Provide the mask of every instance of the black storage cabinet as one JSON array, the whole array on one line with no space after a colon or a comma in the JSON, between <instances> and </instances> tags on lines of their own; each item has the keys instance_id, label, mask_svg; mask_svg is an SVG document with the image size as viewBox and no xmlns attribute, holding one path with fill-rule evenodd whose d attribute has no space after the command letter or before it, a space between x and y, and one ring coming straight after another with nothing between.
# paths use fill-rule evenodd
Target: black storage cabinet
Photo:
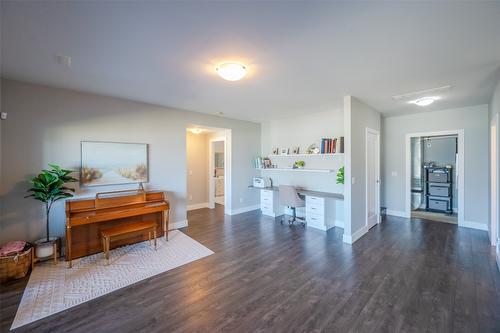
<instances>
[{"instance_id":1,"label":"black storage cabinet","mask_svg":"<svg viewBox=\"0 0 500 333\"><path fill-rule=\"evenodd\" d=\"M426 210L428 211L441 212L451 214L453 213L453 194L452 167L425 167L426 187Z\"/></svg>"}]
</instances>

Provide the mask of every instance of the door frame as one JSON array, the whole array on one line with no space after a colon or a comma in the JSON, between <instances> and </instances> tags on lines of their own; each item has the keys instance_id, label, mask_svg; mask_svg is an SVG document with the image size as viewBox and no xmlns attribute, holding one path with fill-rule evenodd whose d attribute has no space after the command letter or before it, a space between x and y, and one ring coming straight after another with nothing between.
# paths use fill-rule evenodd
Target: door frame
<instances>
[{"instance_id":1,"label":"door frame","mask_svg":"<svg viewBox=\"0 0 500 333\"><path fill-rule=\"evenodd\" d=\"M224 141L224 212L226 215L230 215L231 209L231 185L232 181L231 176L232 176L231 169L231 130L225 129L217 132L217 134L209 138L208 143L209 164L208 177L209 187L208 208L213 209L215 208L215 185L213 181L213 176L212 172L215 166L213 142Z\"/></svg>"},{"instance_id":2,"label":"door frame","mask_svg":"<svg viewBox=\"0 0 500 333\"><path fill-rule=\"evenodd\" d=\"M368 228L368 148L368 134L372 134L376 136L376 147L377 151L375 155L376 159L375 165L377 182L376 189L377 197L376 202L377 220L376 224L379 224L381 221L380 206L380 191L381 187L380 180L380 132L374 129L366 127L365 132L365 227Z\"/></svg>"},{"instance_id":3,"label":"door frame","mask_svg":"<svg viewBox=\"0 0 500 333\"><path fill-rule=\"evenodd\" d=\"M416 137L438 136L457 135L458 153L458 158L456 170L455 170L458 185L458 200L457 204L458 210L458 224L459 226L464 224L464 168L465 155L464 144L464 129L459 129L455 130L438 131L428 132L422 132L406 134L406 151L405 174L405 218L411 218L411 138Z\"/></svg>"},{"instance_id":4,"label":"door frame","mask_svg":"<svg viewBox=\"0 0 500 333\"><path fill-rule=\"evenodd\" d=\"M490 222L489 231L490 241L492 246L496 246L498 242L498 177L499 173L498 166L498 114L495 114L490 123Z\"/></svg>"}]
</instances>

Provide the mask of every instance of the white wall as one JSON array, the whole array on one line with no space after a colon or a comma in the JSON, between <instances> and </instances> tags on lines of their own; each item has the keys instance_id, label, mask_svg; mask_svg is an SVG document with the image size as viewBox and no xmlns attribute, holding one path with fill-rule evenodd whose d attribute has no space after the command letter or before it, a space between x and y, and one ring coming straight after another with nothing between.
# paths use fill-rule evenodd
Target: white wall
<instances>
[{"instance_id":1,"label":"white wall","mask_svg":"<svg viewBox=\"0 0 500 333\"><path fill-rule=\"evenodd\" d=\"M16 239L33 240L43 235L44 219L42 205L34 200L23 198L29 185L27 179L52 162L76 170L80 167L80 140L89 140L149 143L150 182L146 185L147 189L166 190L172 205L172 221L181 224L186 222L186 196L187 192L186 175L186 127L190 124L231 129L232 147L231 154L233 175L231 204L233 208L241 210L259 203L259 194L247 189L251 178L259 174L253 167L252 159L260 154L260 124L235 120L114 98L8 80L4 80L2 86L2 102L4 111L9 112L9 119L2 123L2 161L1 198L3 209L0 217L3 227L0 237L0 242ZM55 235L64 235L64 206L61 201L54 209L52 216L52 229ZM97 191L107 191L131 186L78 188L78 195L88 196Z\"/></svg>"},{"instance_id":2,"label":"white wall","mask_svg":"<svg viewBox=\"0 0 500 333\"><path fill-rule=\"evenodd\" d=\"M392 211L397 214L404 214L405 208L405 135L411 133L428 132L464 129L465 170L464 191L465 196L464 221L470 225L477 223L485 227L488 220L488 111L488 105L475 106L439 111L427 112L383 118L382 127L383 132L382 149L383 153L382 182L382 206L387 207L388 213Z\"/></svg>"},{"instance_id":3,"label":"white wall","mask_svg":"<svg viewBox=\"0 0 500 333\"><path fill-rule=\"evenodd\" d=\"M352 96L346 96L344 99L344 125L346 133L345 164L345 198L344 208L345 224L343 240L348 243L354 242L367 232L366 219L366 129L369 128L380 132L380 113ZM355 180L354 185L352 181L353 177Z\"/></svg>"},{"instance_id":4,"label":"white wall","mask_svg":"<svg viewBox=\"0 0 500 333\"><path fill-rule=\"evenodd\" d=\"M188 209L192 208L194 209L199 208L199 206L208 203L208 141L207 134L195 134L187 130L186 139L187 161L187 187Z\"/></svg>"}]
</instances>

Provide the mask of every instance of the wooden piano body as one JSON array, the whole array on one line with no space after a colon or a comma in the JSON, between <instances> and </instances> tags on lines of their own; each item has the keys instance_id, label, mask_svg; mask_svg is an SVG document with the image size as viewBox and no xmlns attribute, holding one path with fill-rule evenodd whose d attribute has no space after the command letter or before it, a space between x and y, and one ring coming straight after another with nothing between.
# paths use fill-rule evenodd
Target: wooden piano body
<instances>
[{"instance_id":1,"label":"wooden piano body","mask_svg":"<svg viewBox=\"0 0 500 333\"><path fill-rule=\"evenodd\" d=\"M106 192L98 193L95 198L66 200L66 260L71 268L71 260L77 258L100 252L102 251L101 230L121 225L127 223L142 221L157 221L157 235L164 234L168 240L169 203L165 198L164 192L158 191L146 191L140 190ZM115 247L147 240L147 235L137 235L124 240L116 241L111 247Z\"/></svg>"}]
</instances>

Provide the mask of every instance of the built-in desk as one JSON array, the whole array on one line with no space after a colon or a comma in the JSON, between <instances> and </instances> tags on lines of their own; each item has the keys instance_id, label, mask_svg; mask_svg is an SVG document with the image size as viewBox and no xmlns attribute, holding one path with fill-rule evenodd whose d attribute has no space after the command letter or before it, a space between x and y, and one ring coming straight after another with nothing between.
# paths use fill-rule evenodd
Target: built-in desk
<instances>
[{"instance_id":1,"label":"built-in desk","mask_svg":"<svg viewBox=\"0 0 500 333\"><path fill-rule=\"evenodd\" d=\"M325 231L332 227L340 225L343 218L338 217L343 215L343 212L339 212L335 201L344 201L344 195L339 193L315 191L297 188L297 192L301 195L305 196L305 216L307 225ZM261 208L262 214L274 217L284 215L286 207L281 206L279 202L279 187L266 187L262 188L249 186L249 188L261 190Z\"/></svg>"}]
</instances>

